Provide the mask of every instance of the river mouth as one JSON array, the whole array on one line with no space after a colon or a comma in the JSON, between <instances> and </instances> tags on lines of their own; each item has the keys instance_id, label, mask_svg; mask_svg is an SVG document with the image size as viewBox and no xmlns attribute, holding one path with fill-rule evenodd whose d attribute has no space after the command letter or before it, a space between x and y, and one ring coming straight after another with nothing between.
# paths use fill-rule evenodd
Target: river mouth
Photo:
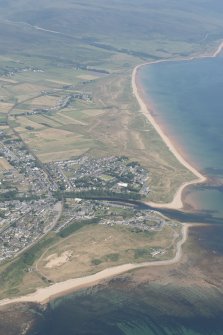
<instances>
[{"instance_id":1,"label":"river mouth","mask_svg":"<svg viewBox=\"0 0 223 335\"><path fill-rule=\"evenodd\" d=\"M186 204L182 210L164 208L160 207L152 206L146 203L138 201L132 200L124 200L120 198L110 198L98 197L93 200L106 201L126 205L130 205L134 207L139 210L152 210L157 211L170 218L171 219L184 223L219 224L223 223L222 217L217 215L218 211L201 209L192 208L192 206ZM91 199L90 197L86 199Z\"/></svg>"},{"instance_id":2,"label":"river mouth","mask_svg":"<svg viewBox=\"0 0 223 335\"><path fill-rule=\"evenodd\" d=\"M147 334L166 335L199 335L222 334L223 328L223 321L222 317L223 307L222 277L223 255L222 195L222 186L214 185L199 185L187 188L184 195L184 207L182 211L178 210L159 208L149 206L132 201L130 203L143 209L157 210L169 217L182 222L201 223L208 223L209 227L191 227L189 240L184 249L184 258L180 266L161 267L158 271L146 269L123 275L100 285L53 301L48 306L41 314L29 335L82 335L118 334L141 335ZM205 154L201 145L197 145L197 150L203 153L203 159L209 158L208 165L214 158L218 159L219 167L222 162L221 151L222 147L213 140L215 148L211 155ZM206 169L211 178L216 174L222 178L222 170L216 165ZM212 130L209 135L213 138L215 131ZM199 127L200 132L204 124Z\"/></svg>"},{"instance_id":3,"label":"river mouth","mask_svg":"<svg viewBox=\"0 0 223 335\"><path fill-rule=\"evenodd\" d=\"M139 81L144 93L146 100L150 102L154 108L156 121L161 127L176 148L180 148L180 153L186 161L207 177L207 181L203 184L199 184L187 187L183 193L184 210L187 212L190 210L198 215L204 214L203 221L210 223L216 223L223 218L223 194L222 190L223 180L223 151L222 153L223 143L222 130L223 124L222 99L223 71L222 73L223 57L213 57L199 58L189 60L160 62L148 65L140 69L139 74Z\"/></svg>"}]
</instances>

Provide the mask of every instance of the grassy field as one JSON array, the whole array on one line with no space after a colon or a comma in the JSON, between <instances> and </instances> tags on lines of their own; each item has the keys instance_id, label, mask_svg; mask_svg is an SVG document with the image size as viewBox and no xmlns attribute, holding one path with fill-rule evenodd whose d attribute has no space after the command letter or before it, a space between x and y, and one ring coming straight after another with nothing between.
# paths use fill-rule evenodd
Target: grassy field
<instances>
[{"instance_id":1,"label":"grassy field","mask_svg":"<svg viewBox=\"0 0 223 335\"><path fill-rule=\"evenodd\" d=\"M5 114L10 110L10 120L24 140L44 163L52 160L65 159L86 153L90 155L103 156L124 154L131 159L137 160L150 171L151 200L161 202L170 201L179 185L194 177L183 168L169 152L143 115L139 111L139 107L132 95L131 74L134 66L145 61L163 58L176 57L203 52L212 48L216 45L223 31L223 25L219 15L220 4L214 3L211 14L207 6L201 6L199 0L189 4L177 3L172 0L166 4L150 0L146 5L140 0L136 9L132 0L126 5L124 1L107 3L101 0L97 0L93 4L87 0L82 4L78 2L54 2L52 12L49 17L48 1L41 3L41 10L27 3L22 14L18 6L24 4L26 0L20 0L16 5L10 1L6 4L0 16L7 18L8 22L0 22L2 41L0 49L1 76L0 81L0 95L3 99L0 103L0 122L6 122ZM40 115L25 115L36 108L43 109L53 109L61 98L76 92L92 94L92 101L75 100L63 109ZM83 17L88 17L88 23L84 21ZM105 19L109 11L109 20Z\"/></svg>"},{"instance_id":2,"label":"grassy field","mask_svg":"<svg viewBox=\"0 0 223 335\"><path fill-rule=\"evenodd\" d=\"M57 237L55 234L51 233L35 246L34 246L20 256L18 258L0 266L1 289L0 293L1 297L12 296L18 294L22 292L29 292L33 291L36 287L41 286L49 284L45 282L39 276L29 271L30 268L33 264L36 258L38 258L48 246L57 241ZM26 280L28 279L29 286L26 285Z\"/></svg>"},{"instance_id":3,"label":"grassy field","mask_svg":"<svg viewBox=\"0 0 223 335\"><path fill-rule=\"evenodd\" d=\"M178 162L168 150L154 130L145 118L138 110L138 106L132 94L131 81L131 70L120 71L119 73L114 72L109 75L104 75L92 81L83 81L74 73L72 88L65 89L64 84L58 83L54 82L43 80L40 86L39 78L35 81L36 72L32 74L32 84L28 84L31 74L24 73L23 78L24 82L11 87L9 91L16 97L18 102L11 110L9 120L13 123L23 139L36 153L43 162L48 162L53 160L66 159L86 153L93 156L125 155L134 160L138 161L150 171L150 184L151 188L150 199L157 201L170 201L176 190L183 181L191 179L192 175L184 168ZM90 102L78 99L73 100L65 109L53 110L60 100L70 94L74 94L76 92L91 94L93 98ZM26 115L36 108L43 109L48 108L50 112L32 115ZM66 82L66 70L64 76L60 75L60 81ZM42 95L42 91L53 92L53 95ZM17 81L22 80L20 74L15 76Z\"/></svg>"},{"instance_id":4,"label":"grassy field","mask_svg":"<svg viewBox=\"0 0 223 335\"><path fill-rule=\"evenodd\" d=\"M11 296L32 292L37 287L49 285L49 283L87 275L118 264L132 263L154 260L172 258L174 253L176 240L176 234L179 234L180 229L180 225L176 226L168 225L160 232L137 232L125 227L114 226L109 228L102 225L84 223L84 225L75 224L77 229L71 229L65 234L59 234L51 233L40 242L14 261L12 261L8 264L0 266L0 276L1 280L0 297ZM165 250L164 254L158 254L153 257L151 253L158 248Z\"/></svg>"},{"instance_id":5,"label":"grassy field","mask_svg":"<svg viewBox=\"0 0 223 335\"><path fill-rule=\"evenodd\" d=\"M161 233L137 233L125 228L119 227L104 227L99 225L91 226L83 228L80 231L61 242L47 251L38 263L38 267L39 271L52 281L58 281L63 280L69 277L80 277L84 275L99 271L105 268L119 264L124 264L130 262L137 262L155 259L150 255L151 248L166 248L170 245L173 238L173 231L170 227L166 227ZM69 259L60 265L60 256L67 252L70 256ZM54 257L54 262L50 266L50 257ZM168 257L167 255L161 256L159 254L158 259L164 257ZM57 258L59 263L56 262Z\"/></svg>"},{"instance_id":6,"label":"grassy field","mask_svg":"<svg viewBox=\"0 0 223 335\"><path fill-rule=\"evenodd\" d=\"M166 202L171 200L178 187L184 182L193 178L190 172L180 165L161 140L151 125L139 110L139 106L132 93L131 78L133 68L137 65L151 60L196 55L213 50L223 37L222 4L217 0L213 0L210 5L199 0L187 1L139 0L136 7L134 0L106 1L102 0L66 1L56 0L52 3L48 0L33 1L21 0L16 1L9 0L0 3L0 123L4 124L8 122L20 135L24 141L43 162L66 159L84 154L94 156L126 155L131 160L136 160L149 171L150 199L157 202ZM153 245L164 245L171 235L168 230L157 236L135 234L122 228L112 228L109 234L113 238L107 241L108 229L96 226L82 228L79 237L73 236L68 240L72 255L81 255L81 258L72 256L72 267L63 264L65 277L87 273L118 263L148 259L147 247ZM32 260L26 253L17 260L0 267L1 284L0 293L1 297L29 291L40 285L49 285L48 281L38 273L29 270L48 246L62 238L54 235L31 249ZM77 92L92 96L91 100L74 99L63 109L54 108L60 100ZM50 250L49 256L55 252L59 257L68 250L61 242L60 247ZM62 277L60 270L54 269L50 275L54 281ZM40 263L41 270L49 276L43 258ZM36 108L49 110L40 114L30 114ZM0 162L0 167L5 168L7 162ZM91 246L88 253L86 245Z\"/></svg>"}]
</instances>

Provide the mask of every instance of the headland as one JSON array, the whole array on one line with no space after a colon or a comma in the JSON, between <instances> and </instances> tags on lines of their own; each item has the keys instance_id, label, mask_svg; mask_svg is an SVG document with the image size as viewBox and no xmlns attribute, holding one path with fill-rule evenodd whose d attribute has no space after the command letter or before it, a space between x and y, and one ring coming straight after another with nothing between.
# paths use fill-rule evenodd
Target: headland
<instances>
[{"instance_id":1,"label":"headland","mask_svg":"<svg viewBox=\"0 0 223 335\"><path fill-rule=\"evenodd\" d=\"M56 283L48 287L40 288L35 292L27 295L10 299L4 299L0 301L0 306L4 306L17 303L25 303L30 302L42 304L45 304L54 299L68 294L87 287L95 285L102 281L124 273L133 270L145 267L169 266L170 265L176 264L181 260L182 254L182 246L187 240L189 227L200 226L200 224L182 224L181 239L177 242L175 255L172 259L156 261L152 262L146 262L134 264L125 264L118 266L108 268L95 274L79 278L70 279L65 281Z\"/></svg>"}]
</instances>

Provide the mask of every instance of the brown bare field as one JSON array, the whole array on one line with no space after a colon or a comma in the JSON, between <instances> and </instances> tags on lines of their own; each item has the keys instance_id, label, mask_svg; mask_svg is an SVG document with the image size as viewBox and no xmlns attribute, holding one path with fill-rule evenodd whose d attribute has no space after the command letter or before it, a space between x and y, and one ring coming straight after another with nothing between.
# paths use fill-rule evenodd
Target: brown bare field
<instances>
[{"instance_id":1,"label":"brown bare field","mask_svg":"<svg viewBox=\"0 0 223 335\"><path fill-rule=\"evenodd\" d=\"M5 158L1 157L0 158L0 169L7 170L9 170L13 168Z\"/></svg>"},{"instance_id":2,"label":"brown bare field","mask_svg":"<svg viewBox=\"0 0 223 335\"><path fill-rule=\"evenodd\" d=\"M5 84L6 83L15 84L19 83L15 80L9 79L10 78L0 77L0 81L1 81Z\"/></svg>"},{"instance_id":3,"label":"brown bare field","mask_svg":"<svg viewBox=\"0 0 223 335\"><path fill-rule=\"evenodd\" d=\"M52 268L59 267L68 262L70 259L72 255L72 251L68 250L64 252L63 252L59 257L57 253L51 255L46 258L45 260L48 261L46 265L45 264L45 268Z\"/></svg>"},{"instance_id":4,"label":"brown bare field","mask_svg":"<svg viewBox=\"0 0 223 335\"><path fill-rule=\"evenodd\" d=\"M38 114L40 115L33 115L29 116L29 119L33 121L34 122L38 123L43 126L44 125L46 126L44 127L49 127L54 129L58 129L56 128L61 127L61 124L57 124L59 123L55 121L54 120L53 118L43 114Z\"/></svg>"},{"instance_id":5,"label":"brown bare field","mask_svg":"<svg viewBox=\"0 0 223 335\"><path fill-rule=\"evenodd\" d=\"M27 131L27 130L23 128L27 127L31 127L35 130L38 130L43 128L44 127L43 125L32 120L31 118L23 116L19 116L21 117L17 117L16 120L21 126L21 127L16 129L21 132Z\"/></svg>"},{"instance_id":6,"label":"brown bare field","mask_svg":"<svg viewBox=\"0 0 223 335\"><path fill-rule=\"evenodd\" d=\"M56 80L52 79L46 79L46 81L50 83L54 83L62 85L69 85L73 83L70 81L64 81L58 80L54 79Z\"/></svg>"},{"instance_id":7,"label":"brown bare field","mask_svg":"<svg viewBox=\"0 0 223 335\"><path fill-rule=\"evenodd\" d=\"M6 113L12 108L13 104L11 103L4 102L0 102L0 112L2 113Z\"/></svg>"},{"instance_id":8,"label":"brown bare field","mask_svg":"<svg viewBox=\"0 0 223 335\"><path fill-rule=\"evenodd\" d=\"M86 115L91 117L91 116L93 117L105 114L105 111L102 109L92 109L94 108L90 109L83 110L83 113L86 114Z\"/></svg>"},{"instance_id":9,"label":"brown bare field","mask_svg":"<svg viewBox=\"0 0 223 335\"><path fill-rule=\"evenodd\" d=\"M84 153L94 144L89 140L85 139L81 134L76 134L72 132L61 129L51 128L45 128L41 130L34 131L28 132L26 129L18 127L20 128L16 128L20 133L24 141L33 149L34 149L38 157L45 162L52 160L65 159L69 159L70 157Z\"/></svg>"},{"instance_id":10,"label":"brown bare field","mask_svg":"<svg viewBox=\"0 0 223 335\"><path fill-rule=\"evenodd\" d=\"M13 90L19 95L23 95L23 94L27 95L29 93L33 94L40 93L44 88L44 86L36 83L35 84L29 83L20 83L20 84L13 86Z\"/></svg>"},{"instance_id":11,"label":"brown bare field","mask_svg":"<svg viewBox=\"0 0 223 335\"><path fill-rule=\"evenodd\" d=\"M80 149L75 149L58 151L52 152L42 153L38 153L38 156L40 160L44 163L51 162L51 161L66 160L71 159L69 158L74 157L82 155L88 152L89 148L87 146L86 148Z\"/></svg>"},{"instance_id":12,"label":"brown bare field","mask_svg":"<svg viewBox=\"0 0 223 335\"><path fill-rule=\"evenodd\" d=\"M86 80L93 80L98 78L98 76L94 75L83 74L83 75L76 76L78 77L78 78Z\"/></svg>"},{"instance_id":13,"label":"brown bare field","mask_svg":"<svg viewBox=\"0 0 223 335\"><path fill-rule=\"evenodd\" d=\"M32 100L31 104L31 108L46 107L53 107L58 103L59 99L59 97L51 96L42 96L37 98L36 98Z\"/></svg>"},{"instance_id":14,"label":"brown bare field","mask_svg":"<svg viewBox=\"0 0 223 335\"><path fill-rule=\"evenodd\" d=\"M178 162L176 158L169 151L152 126L148 121L143 114L139 112L139 107L132 93L131 80L131 71L123 73L118 73L100 78L93 82L85 85L85 90L92 92L93 98L93 102L78 101L72 102L71 106L58 112L51 116L45 115L34 115L29 117L30 120L40 124L40 128L46 127L38 132L30 132L23 128L22 120L18 118L20 125L20 129L16 129L22 132L22 137L30 147L36 151L40 158L44 161L63 159L68 159L76 155L82 154L88 151L89 155L98 156L121 155L125 155L134 160L138 161L150 171L150 180L151 190L149 200L155 201L166 202L171 200L176 191L183 182L191 180L192 174ZM54 97L41 97L29 102L32 106L33 101L49 103L55 103ZM34 85L35 90L41 86ZM39 128L36 124L35 129ZM27 87L31 89L32 85Z\"/></svg>"},{"instance_id":15,"label":"brown bare field","mask_svg":"<svg viewBox=\"0 0 223 335\"><path fill-rule=\"evenodd\" d=\"M66 143L66 139L72 139L74 135L72 134L74 133L65 130L52 128L48 128L41 131L35 132L34 137L35 138L41 141L50 141L48 142L54 141L58 141L58 140L62 142L65 141ZM75 135L75 140L79 140L78 139L80 136Z\"/></svg>"},{"instance_id":16,"label":"brown bare field","mask_svg":"<svg viewBox=\"0 0 223 335\"><path fill-rule=\"evenodd\" d=\"M88 123L85 123L76 119L73 117L65 114L64 110L63 112L59 112L54 116L54 120L55 119L59 121L64 123L65 124L70 124L72 122L74 124L88 125L86 124Z\"/></svg>"}]
</instances>

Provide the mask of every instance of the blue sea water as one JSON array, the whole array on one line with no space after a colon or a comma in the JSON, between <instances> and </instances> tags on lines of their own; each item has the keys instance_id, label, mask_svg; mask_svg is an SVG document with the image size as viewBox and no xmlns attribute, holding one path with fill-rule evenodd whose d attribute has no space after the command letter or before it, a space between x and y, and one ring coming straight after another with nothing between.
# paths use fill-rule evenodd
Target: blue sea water
<instances>
[{"instance_id":1,"label":"blue sea water","mask_svg":"<svg viewBox=\"0 0 223 335\"><path fill-rule=\"evenodd\" d=\"M128 283L118 283L110 286L81 292L55 301L51 303L41 319L30 334L47 335L126 335L204 335L223 334L223 325L222 312L223 308L222 299L211 302L199 291L196 298L196 290L190 289L184 294L181 288L162 287L144 286L133 289L128 289ZM183 154L193 165L212 179L212 183L207 187L198 187L190 189L186 198L187 203L195 204L200 209L223 219L223 190L221 184L223 180L223 58L197 60L186 62L169 62L146 66L141 70L140 79L146 95L153 104L153 111L157 120L164 128L169 137L175 141ZM214 225L209 228L202 228L197 234L197 245L219 255L223 255L223 225L216 227ZM194 305L194 301L199 301L207 316L203 315L201 310Z\"/></svg>"},{"instance_id":2,"label":"blue sea water","mask_svg":"<svg viewBox=\"0 0 223 335\"><path fill-rule=\"evenodd\" d=\"M197 208L212 211L217 216L223 218L223 190L222 186L223 182L223 58L209 58L190 61L166 62L151 65L143 67L140 72L140 79L144 92L145 97L152 103L154 116L163 128L167 135L171 138L186 160L187 160L200 171L212 179L212 184L209 188L199 187L195 187L186 199L191 204L196 203Z\"/></svg>"},{"instance_id":3,"label":"blue sea water","mask_svg":"<svg viewBox=\"0 0 223 335\"><path fill-rule=\"evenodd\" d=\"M149 335L223 335L223 306L222 302L223 296L213 288L212 294L209 296L209 290L201 289L197 287L175 285L171 283L164 285L160 285L154 282L137 285L132 284L131 279L122 277L112 279L109 285L102 285L75 293L69 296L58 299L50 303L42 317L29 335ZM221 241L223 237L223 226L218 226L215 230L213 225L206 229L196 228L192 235L195 242L206 249L205 255L214 248L216 255L223 255L223 250ZM177 276L177 272L173 275Z\"/></svg>"}]
</instances>

